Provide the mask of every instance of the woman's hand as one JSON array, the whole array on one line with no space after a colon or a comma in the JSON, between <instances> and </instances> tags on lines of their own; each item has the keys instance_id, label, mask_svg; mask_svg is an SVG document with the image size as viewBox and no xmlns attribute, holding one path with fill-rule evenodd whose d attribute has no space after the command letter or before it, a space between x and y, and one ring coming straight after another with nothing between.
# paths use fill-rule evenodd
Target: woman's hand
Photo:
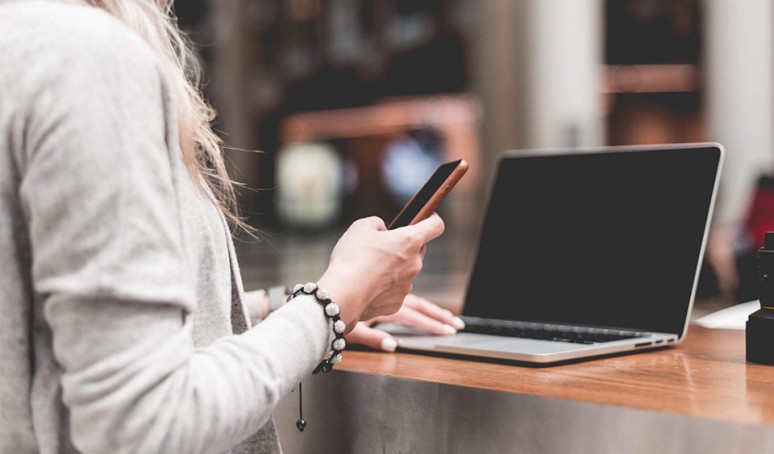
<instances>
[{"instance_id":1,"label":"woman's hand","mask_svg":"<svg viewBox=\"0 0 774 454\"><path fill-rule=\"evenodd\" d=\"M420 329L436 335L453 335L460 329L464 328L464 322L449 311L414 294L408 294L404 300L402 307L394 314L376 317L369 320L359 322L353 330L346 337L348 344L360 344L374 349L392 352L397 348L397 342L390 334L372 326L382 323L396 323Z\"/></svg>"},{"instance_id":2,"label":"woman's hand","mask_svg":"<svg viewBox=\"0 0 774 454\"><path fill-rule=\"evenodd\" d=\"M328 267L318 282L319 286L326 289L341 309L341 317L347 325L347 332L351 331L359 320L366 320L397 312L412 289L414 278L420 273L427 243L444 232L444 223L436 213L428 218L415 224L387 231L383 220L377 217L370 217L357 220L349 227L334 247Z\"/></svg>"}]
</instances>

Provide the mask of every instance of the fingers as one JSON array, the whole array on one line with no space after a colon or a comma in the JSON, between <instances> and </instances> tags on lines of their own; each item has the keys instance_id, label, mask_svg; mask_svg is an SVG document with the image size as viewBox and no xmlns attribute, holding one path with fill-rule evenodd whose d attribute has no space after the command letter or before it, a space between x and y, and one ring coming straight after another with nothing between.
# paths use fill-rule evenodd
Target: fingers
<instances>
[{"instance_id":1,"label":"fingers","mask_svg":"<svg viewBox=\"0 0 774 454\"><path fill-rule=\"evenodd\" d=\"M435 319L447 325L449 325L459 330L465 327L463 320L456 316L450 311L442 307L414 294L408 294L404 301L404 305L410 308L414 309L428 317Z\"/></svg>"},{"instance_id":2,"label":"fingers","mask_svg":"<svg viewBox=\"0 0 774 454\"><path fill-rule=\"evenodd\" d=\"M349 334L346 339L348 343L362 345L376 350L380 350L390 352L394 352L397 347L397 342L393 337L384 331L372 328L363 323L358 323L355 327Z\"/></svg>"},{"instance_id":3,"label":"fingers","mask_svg":"<svg viewBox=\"0 0 774 454\"><path fill-rule=\"evenodd\" d=\"M388 321L420 329L434 335L451 335L456 334L457 330L455 326L450 325L430 317L419 311L410 307L404 306L401 310L392 315L385 317Z\"/></svg>"}]
</instances>

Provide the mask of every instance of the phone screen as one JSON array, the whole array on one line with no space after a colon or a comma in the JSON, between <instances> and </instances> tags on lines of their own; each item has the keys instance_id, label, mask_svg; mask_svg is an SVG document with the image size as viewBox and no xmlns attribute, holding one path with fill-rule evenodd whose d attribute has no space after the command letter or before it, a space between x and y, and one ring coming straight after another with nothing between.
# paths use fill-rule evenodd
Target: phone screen
<instances>
[{"instance_id":1,"label":"phone screen","mask_svg":"<svg viewBox=\"0 0 774 454\"><path fill-rule=\"evenodd\" d=\"M463 160L460 159L440 165L426 182L406 205L390 224L388 228L392 229L404 226L409 225L425 206L442 187L449 178L460 166Z\"/></svg>"}]
</instances>

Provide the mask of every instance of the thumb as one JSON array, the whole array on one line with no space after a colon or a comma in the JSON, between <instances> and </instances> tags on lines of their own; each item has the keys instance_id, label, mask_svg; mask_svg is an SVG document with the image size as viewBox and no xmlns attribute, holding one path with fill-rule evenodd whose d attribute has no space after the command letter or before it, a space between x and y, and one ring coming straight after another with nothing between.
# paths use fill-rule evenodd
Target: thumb
<instances>
[{"instance_id":1,"label":"thumb","mask_svg":"<svg viewBox=\"0 0 774 454\"><path fill-rule=\"evenodd\" d=\"M412 229L416 231L424 244L434 239L442 234L445 229L445 224L439 215L435 212L427 218L414 224L404 227L407 229Z\"/></svg>"},{"instance_id":2,"label":"thumb","mask_svg":"<svg viewBox=\"0 0 774 454\"><path fill-rule=\"evenodd\" d=\"M348 344L359 344L377 350L393 352L397 349L397 342L391 335L384 331L370 327L360 321L356 326L347 336L346 340Z\"/></svg>"}]
</instances>

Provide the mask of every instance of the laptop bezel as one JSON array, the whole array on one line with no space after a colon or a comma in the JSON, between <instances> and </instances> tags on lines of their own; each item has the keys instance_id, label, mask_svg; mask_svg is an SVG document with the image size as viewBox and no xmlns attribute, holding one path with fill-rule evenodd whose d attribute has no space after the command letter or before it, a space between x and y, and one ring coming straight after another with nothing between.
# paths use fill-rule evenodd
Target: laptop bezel
<instances>
[{"instance_id":1,"label":"laptop bezel","mask_svg":"<svg viewBox=\"0 0 774 454\"><path fill-rule=\"evenodd\" d=\"M710 141L700 142L669 143L630 145L609 145L578 147L573 148L565 147L557 147L518 149L510 149L502 151L498 156L487 184L486 196L474 236L474 248L465 273L466 281L464 288L464 296L462 301L461 314L466 316L465 309L468 305L470 283L478 257L482 233L486 220L486 212L489 208L495 184L495 180L503 161L513 157L522 158L538 156L550 156L586 154L638 152L712 148L718 151L718 163L714 178L714 183L699 254L695 269L693 285L681 333L665 333L678 335L673 344L681 343L687 334L690 323L690 316L693 310L700 273L700 268L704 257L720 184L720 179L726 151L721 143Z\"/></svg>"}]
</instances>

